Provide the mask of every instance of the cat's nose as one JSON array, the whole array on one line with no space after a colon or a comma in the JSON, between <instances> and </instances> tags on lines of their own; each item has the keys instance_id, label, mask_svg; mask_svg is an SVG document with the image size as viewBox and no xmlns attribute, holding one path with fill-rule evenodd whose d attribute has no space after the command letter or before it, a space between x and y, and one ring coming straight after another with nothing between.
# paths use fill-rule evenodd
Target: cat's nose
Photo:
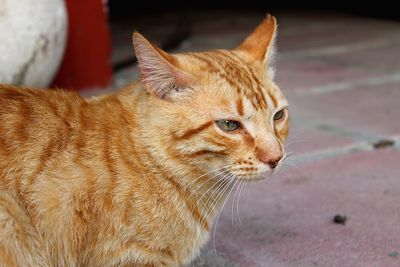
<instances>
[{"instance_id":1,"label":"cat's nose","mask_svg":"<svg viewBox=\"0 0 400 267\"><path fill-rule=\"evenodd\" d=\"M272 169L276 168L283 156L283 154L282 150L277 148L277 149L271 151L271 149L267 150L259 150L261 149L256 150L257 158L262 162L268 165Z\"/></svg>"},{"instance_id":2,"label":"cat's nose","mask_svg":"<svg viewBox=\"0 0 400 267\"><path fill-rule=\"evenodd\" d=\"M282 156L281 156L278 158L274 159L267 162L266 163L271 167L269 168L274 169L279 163L282 158Z\"/></svg>"}]
</instances>

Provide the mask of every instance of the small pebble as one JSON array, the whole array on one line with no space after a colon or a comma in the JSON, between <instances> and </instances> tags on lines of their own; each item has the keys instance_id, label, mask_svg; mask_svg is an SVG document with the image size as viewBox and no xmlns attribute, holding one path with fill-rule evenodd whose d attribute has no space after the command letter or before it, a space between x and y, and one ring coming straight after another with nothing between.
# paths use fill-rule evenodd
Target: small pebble
<instances>
[{"instance_id":1,"label":"small pebble","mask_svg":"<svg viewBox=\"0 0 400 267\"><path fill-rule=\"evenodd\" d=\"M391 252L387 255L390 257L394 257L393 258L398 256L400 254L397 252Z\"/></svg>"},{"instance_id":2,"label":"small pebble","mask_svg":"<svg viewBox=\"0 0 400 267\"><path fill-rule=\"evenodd\" d=\"M346 216L337 214L337 215L334 216L333 221L334 223L339 224L345 225L347 218Z\"/></svg>"}]
</instances>

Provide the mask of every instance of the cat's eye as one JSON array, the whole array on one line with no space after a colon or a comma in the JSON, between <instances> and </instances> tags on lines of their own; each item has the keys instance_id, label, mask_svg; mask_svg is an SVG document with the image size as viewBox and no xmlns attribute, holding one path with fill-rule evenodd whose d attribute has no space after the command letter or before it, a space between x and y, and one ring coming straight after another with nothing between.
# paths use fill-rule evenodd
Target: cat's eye
<instances>
[{"instance_id":1,"label":"cat's eye","mask_svg":"<svg viewBox=\"0 0 400 267\"><path fill-rule=\"evenodd\" d=\"M239 122L231 120L218 120L216 122L219 127L220 128L225 131L233 131L237 130L241 128L241 124Z\"/></svg>"},{"instance_id":2,"label":"cat's eye","mask_svg":"<svg viewBox=\"0 0 400 267\"><path fill-rule=\"evenodd\" d=\"M281 110L276 113L275 114L273 119L275 120L273 121L277 121L282 119L284 115L284 111L285 112L283 108L282 110Z\"/></svg>"}]
</instances>

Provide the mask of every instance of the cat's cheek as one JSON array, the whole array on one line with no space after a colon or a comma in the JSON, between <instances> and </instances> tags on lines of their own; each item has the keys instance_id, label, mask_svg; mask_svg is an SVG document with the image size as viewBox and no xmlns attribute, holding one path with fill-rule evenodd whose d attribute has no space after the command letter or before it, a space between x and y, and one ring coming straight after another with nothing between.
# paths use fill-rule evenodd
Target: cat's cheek
<instances>
[{"instance_id":1,"label":"cat's cheek","mask_svg":"<svg viewBox=\"0 0 400 267\"><path fill-rule=\"evenodd\" d=\"M289 122L287 119L287 121L283 123L283 124L276 127L275 133L278 139L283 143L285 142L289 134Z\"/></svg>"},{"instance_id":2,"label":"cat's cheek","mask_svg":"<svg viewBox=\"0 0 400 267\"><path fill-rule=\"evenodd\" d=\"M201 168L205 171L211 171L215 169L221 168L229 164L228 161L227 157L217 156L210 155L210 156L199 159L198 162Z\"/></svg>"}]
</instances>

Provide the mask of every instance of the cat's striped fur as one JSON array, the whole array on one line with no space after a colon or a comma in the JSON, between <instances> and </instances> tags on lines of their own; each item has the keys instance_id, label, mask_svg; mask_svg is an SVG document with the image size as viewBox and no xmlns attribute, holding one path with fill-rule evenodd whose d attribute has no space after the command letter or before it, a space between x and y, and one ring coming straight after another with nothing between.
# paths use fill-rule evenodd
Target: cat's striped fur
<instances>
[{"instance_id":1,"label":"cat's striped fur","mask_svg":"<svg viewBox=\"0 0 400 267\"><path fill-rule=\"evenodd\" d=\"M236 50L217 50L205 52L170 55L153 46L137 33L134 33L134 43L143 79L117 92L99 97L85 99L73 93L48 90L37 90L0 85L0 266L183 266L193 259L207 240L214 219L229 190L237 181L258 179L272 170L271 161L279 161L284 156L283 145L288 133L288 116L286 100L267 72L276 26L275 19L269 15ZM239 121L243 127L232 132L222 131L215 122L222 119ZM274 121L274 114L283 109L284 116Z\"/></svg>"}]
</instances>

